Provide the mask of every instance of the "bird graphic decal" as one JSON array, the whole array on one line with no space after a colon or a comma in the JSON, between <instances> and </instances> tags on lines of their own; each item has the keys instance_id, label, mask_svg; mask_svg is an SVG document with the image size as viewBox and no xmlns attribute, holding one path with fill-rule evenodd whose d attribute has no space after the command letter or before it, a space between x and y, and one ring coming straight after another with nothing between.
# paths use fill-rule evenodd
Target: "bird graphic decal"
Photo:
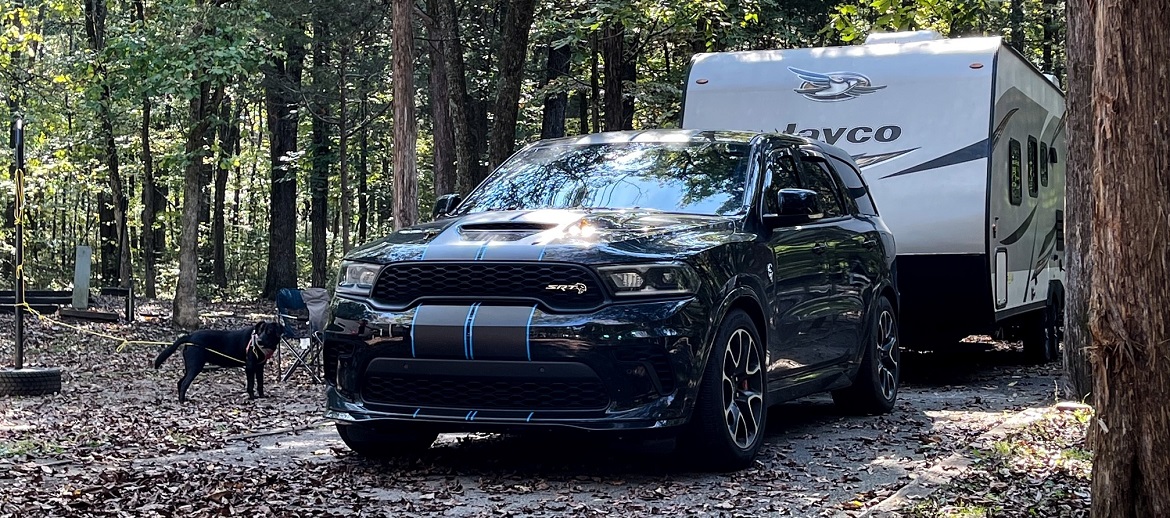
<instances>
[{"instance_id":1,"label":"bird graphic decal","mask_svg":"<svg viewBox=\"0 0 1170 518\"><path fill-rule=\"evenodd\" d=\"M826 102L847 100L885 88L885 86L873 86L871 80L861 73L843 71L823 73L809 71L792 67L787 68L803 81L799 88L793 91L813 101Z\"/></svg>"}]
</instances>

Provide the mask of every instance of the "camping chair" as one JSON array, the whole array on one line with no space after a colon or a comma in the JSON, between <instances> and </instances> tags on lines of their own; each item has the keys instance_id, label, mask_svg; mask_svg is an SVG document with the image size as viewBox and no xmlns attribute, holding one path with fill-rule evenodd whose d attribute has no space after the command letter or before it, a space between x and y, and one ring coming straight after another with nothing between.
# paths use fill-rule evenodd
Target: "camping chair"
<instances>
[{"instance_id":1,"label":"camping chair","mask_svg":"<svg viewBox=\"0 0 1170 518\"><path fill-rule=\"evenodd\" d=\"M284 288L279 290L276 299L278 317L284 325L284 332L282 336L283 346L278 350L288 350L292 358L292 363L282 372L281 381L287 381L298 369L305 370L315 383L322 383L322 369L321 354L323 347L323 330L327 320L328 302L328 292L322 288L294 289ZM281 364L278 356L278 370Z\"/></svg>"}]
</instances>

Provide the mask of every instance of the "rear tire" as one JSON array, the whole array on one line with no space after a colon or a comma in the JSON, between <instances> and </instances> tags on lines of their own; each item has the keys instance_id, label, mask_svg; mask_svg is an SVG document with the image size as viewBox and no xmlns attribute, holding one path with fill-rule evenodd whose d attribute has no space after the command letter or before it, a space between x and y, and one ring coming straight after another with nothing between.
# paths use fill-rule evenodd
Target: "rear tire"
<instances>
[{"instance_id":1,"label":"rear tire","mask_svg":"<svg viewBox=\"0 0 1170 518\"><path fill-rule=\"evenodd\" d=\"M359 424L337 424L336 429L343 442L353 451L359 455L372 458L384 458L416 454L426 451L436 439L438 434L434 432L385 427L376 427Z\"/></svg>"},{"instance_id":2,"label":"rear tire","mask_svg":"<svg viewBox=\"0 0 1170 518\"><path fill-rule=\"evenodd\" d=\"M900 368L901 364L898 322L892 303L883 296L877 306L878 317L865 345L860 367L852 385L847 388L831 392L833 399L839 408L849 413L864 415L882 414L892 410L896 401L900 380Z\"/></svg>"},{"instance_id":3,"label":"rear tire","mask_svg":"<svg viewBox=\"0 0 1170 518\"><path fill-rule=\"evenodd\" d=\"M1060 306L1059 296L1053 293L1049 297L1046 307L1035 316L1033 322L1023 334L1023 345L1025 356L1029 363L1040 364L1051 362L1060 357L1059 342L1061 335L1061 314L1063 310Z\"/></svg>"},{"instance_id":4,"label":"rear tire","mask_svg":"<svg viewBox=\"0 0 1170 518\"><path fill-rule=\"evenodd\" d=\"M731 471L743 469L752 464L763 442L768 407L763 345L753 320L742 310L733 310L727 314L718 332L707 362L690 425L683 439L685 447L691 451L702 468L718 471Z\"/></svg>"}]
</instances>

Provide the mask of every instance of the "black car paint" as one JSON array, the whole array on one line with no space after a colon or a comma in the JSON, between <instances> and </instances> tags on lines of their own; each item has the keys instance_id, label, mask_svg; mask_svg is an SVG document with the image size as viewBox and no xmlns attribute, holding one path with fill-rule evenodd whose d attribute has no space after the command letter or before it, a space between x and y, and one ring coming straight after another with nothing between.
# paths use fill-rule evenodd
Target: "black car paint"
<instances>
[{"instance_id":1,"label":"black car paint","mask_svg":"<svg viewBox=\"0 0 1170 518\"><path fill-rule=\"evenodd\" d=\"M444 430L510 429L537 426L619 429L671 428L686 423L720 320L734 307L751 314L767 346L769 401L774 403L849 385L858 370L864 341L877 315L871 310L883 294L898 305L893 269L893 239L878 217L855 214L793 227L769 228L761 218L763 174L754 160L750 177L755 193L750 211L734 216L706 216L637 210L574 210L481 212L418 225L352 251L346 260L379 264L423 262L494 262L557 263L596 266L660 262L687 264L704 280L692 297L659 299L621 298L607 292L604 305L585 313L557 313L530 301L516 301L512 307L532 308L526 330L529 355L501 365L538 378L544 366L570 361L587 363L609 389L612 403L602 411L576 412L492 410L477 410L457 405L424 409L362 403L359 383L365 369L395 369L438 365L453 375L474 377L487 360L446 357L420 361L409 348L418 310L385 307L367 298L339 294L333 301L333 319L326 332L329 416L342 420L388 419L427 423ZM597 230L589 237L564 237L539 247L527 237L491 242L466 229L500 224L542 226L553 233L583 221ZM671 366L672 379L661 379L647 362L613 360L617 350L663 346ZM784 136L760 136L753 138L753 155L766 156L775 148L796 147L817 150L816 142ZM442 305L464 307L471 301L445 301L439 293L432 302ZM859 246L869 252L855 258ZM398 368L388 358L403 359Z\"/></svg>"}]
</instances>

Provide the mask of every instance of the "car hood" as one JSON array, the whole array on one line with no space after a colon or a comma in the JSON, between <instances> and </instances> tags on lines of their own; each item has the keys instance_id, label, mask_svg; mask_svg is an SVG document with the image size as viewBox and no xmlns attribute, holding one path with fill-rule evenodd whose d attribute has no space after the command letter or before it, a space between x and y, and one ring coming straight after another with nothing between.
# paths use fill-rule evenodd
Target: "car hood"
<instances>
[{"instance_id":1,"label":"car hood","mask_svg":"<svg viewBox=\"0 0 1170 518\"><path fill-rule=\"evenodd\" d=\"M408 261L557 261L595 264L678 259L727 243L749 240L754 237L740 231L739 219L731 217L668 213L639 209L623 210L547 210L483 212L445 219L404 229L350 252L346 259L363 262L384 263Z\"/></svg>"}]
</instances>

